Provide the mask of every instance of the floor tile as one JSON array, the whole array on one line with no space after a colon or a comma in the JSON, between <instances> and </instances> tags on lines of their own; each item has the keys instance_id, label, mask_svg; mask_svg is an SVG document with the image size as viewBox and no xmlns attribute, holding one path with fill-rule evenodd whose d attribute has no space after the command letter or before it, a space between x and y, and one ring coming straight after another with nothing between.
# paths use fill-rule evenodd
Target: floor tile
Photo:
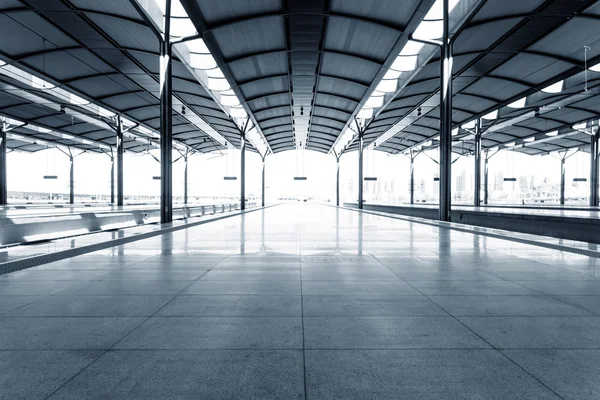
<instances>
[{"instance_id":1,"label":"floor tile","mask_svg":"<svg viewBox=\"0 0 600 400\"><path fill-rule=\"evenodd\" d=\"M306 350L306 375L307 397L311 399L448 399L484 399L488 400L521 399L559 399L552 392L511 362L494 350Z\"/></svg>"},{"instance_id":2,"label":"floor tile","mask_svg":"<svg viewBox=\"0 0 600 400\"><path fill-rule=\"evenodd\" d=\"M582 400L594 400L600 398L600 379L600 350L591 350L507 350L501 351L524 369L565 399Z\"/></svg>"},{"instance_id":3,"label":"floor tile","mask_svg":"<svg viewBox=\"0 0 600 400\"><path fill-rule=\"evenodd\" d=\"M144 321L145 318L65 318L43 317L10 317L2 316L0 320L0 350L44 350L109 349Z\"/></svg>"},{"instance_id":4,"label":"floor tile","mask_svg":"<svg viewBox=\"0 0 600 400\"><path fill-rule=\"evenodd\" d=\"M580 348L600 348L600 337L598 333L600 329L600 317L458 317L466 326L492 345L497 348L507 349L514 348L521 349L552 348L557 349Z\"/></svg>"},{"instance_id":5,"label":"floor tile","mask_svg":"<svg viewBox=\"0 0 600 400\"><path fill-rule=\"evenodd\" d=\"M300 296L280 296L258 295L187 295L178 297L172 301L165 307L159 311L158 316L203 316L270 317L282 316L289 317L300 317L302 314L302 305Z\"/></svg>"},{"instance_id":6,"label":"floor tile","mask_svg":"<svg viewBox=\"0 0 600 400\"><path fill-rule=\"evenodd\" d=\"M116 346L117 349L244 349L248 350L263 349L302 349L302 318L283 317L274 318L270 317L152 317Z\"/></svg>"},{"instance_id":7,"label":"floor tile","mask_svg":"<svg viewBox=\"0 0 600 400\"><path fill-rule=\"evenodd\" d=\"M304 399L304 393L302 352L292 350L228 351L218 350L154 351L127 351L119 350L109 352L59 390L51 399L71 399L76 400L109 399L238 399L243 398L266 399Z\"/></svg>"},{"instance_id":8,"label":"floor tile","mask_svg":"<svg viewBox=\"0 0 600 400\"><path fill-rule=\"evenodd\" d=\"M430 316L448 316L445 311L424 296L394 296L390 297L376 296L303 296L303 308L304 316L309 317L357 317L361 316L380 317Z\"/></svg>"},{"instance_id":9,"label":"floor tile","mask_svg":"<svg viewBox=\"0 0 600 400\"><path fill-rule=\"evenodd\" d=\"M304 317L305 347L309 349L404 349L469 348L490 348L487 344L466 328L452 317L405 317L401 318L381 317L356 317L352 318L328 317Z\"/></svg>"},{"instance_id":10,"label":"floor tile","mask_svg":"<svg viewBox=\"0 0 600 400\"><path fill-rule=\"evenodd\" d=\"M0 351L0 395L0 399L18 400L43 399L47 397L99 357L104 351L82 350L84 351Z\"/></svg>"}]
</instances>

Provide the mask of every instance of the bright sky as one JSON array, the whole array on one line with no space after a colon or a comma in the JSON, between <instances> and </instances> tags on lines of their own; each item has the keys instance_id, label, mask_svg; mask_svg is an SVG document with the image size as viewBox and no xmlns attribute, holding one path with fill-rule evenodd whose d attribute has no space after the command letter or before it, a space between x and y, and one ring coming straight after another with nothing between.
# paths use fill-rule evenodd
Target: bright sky
<instances>
[{"instance_id":1,"label":"bright sky","mask_svg":"<svg viewBox=\"0 0 600 400\"><path fill-rule=\"evenodd\" d=\"M303 154L296 151L287 151L268 156L266 160L267 200L283 197L312 197L335 200L335 157L307 150ZM8 154L8 191L51 192L68 193L69 167L68 158L55 148L33 153L12 152ZM239 151L233 151L229 154L210 153L191 157L188 166L190 196L239 196ZM364 175L378 177L378 183L365 182L365 197L367 201L375 188L382 190L393 187L393 193L408 196L410 163L408 158L400 155L393 156L377 151L365 151ZM490 159L490 185L494 175L502 171L505 177L535 176L536 183L545 180L550 184L558 184L560 180L560 160L552 155L531 157L519 153L503 152ZM85 153L75 158L76 193L108 195L110 191L110 158L104 154ZM124 163L125 195L159 195L159 181L151 178L160 175L159 164L149 155L135 155L126 153ZM356 186L358 170L358 152L351 152L341 157L341 200L356 201ZM423 182L428 192L434 192L436 183L432 178L437 175L439 166L423 153L415 160L415 180ZM261 184L261 159L256 153L247 152L247 195L260 196ZM567 182L571 182L573 177L589 177L589 154L579 153L567 160ZM467 189L472 188L473 170L473 157L462 157L452 165L454 177L465 176ZM173 191L175 196L183 196L184 161L180 159L173 167ZM43 175L58 175L58 180L44 180ZM223 176L238 176L238 181L224 181ZM294 176L306 176L308 181L294 181ZM438 159L437 151L430 151L430 157ZM176 160L180 155L174 154Z\"/></svg>"}]
</instances>

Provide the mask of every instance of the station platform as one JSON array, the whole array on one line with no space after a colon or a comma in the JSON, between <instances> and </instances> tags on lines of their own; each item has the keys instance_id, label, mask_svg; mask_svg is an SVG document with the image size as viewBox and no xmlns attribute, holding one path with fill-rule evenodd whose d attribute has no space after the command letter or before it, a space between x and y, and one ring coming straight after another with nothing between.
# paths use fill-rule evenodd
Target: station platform
<instances>
[{"instance_id":1,"label":"station platform","mask_svg":"<svg viewBox=\"0 0 600 400\"><path fill-rule=\"evenodd\" d=\"M0 276L0 387L5 398L105 399L214 398L373 398L598 399L600 392L600 259L460 230L328 206L299 203L260 209Z\"/></svg>"},{"instance_id":2,"label":"station platform","mask_svg":"<svg viewBox=\"0 0 600 400\"><path fill-rule=\"evenodd\" d=\"M484 227L553 237L599 244L600 242L600 210L596 208L548 206L484 206L478 207L467 205L453 205L450 213L452 222ZM389 205L364 203L364 209L374 211L435 220L439 219L439 213L437 205L429 204L415 204ZM346 208L358 208L358 203L343 203Z\"/></svg>"}]
</instances>

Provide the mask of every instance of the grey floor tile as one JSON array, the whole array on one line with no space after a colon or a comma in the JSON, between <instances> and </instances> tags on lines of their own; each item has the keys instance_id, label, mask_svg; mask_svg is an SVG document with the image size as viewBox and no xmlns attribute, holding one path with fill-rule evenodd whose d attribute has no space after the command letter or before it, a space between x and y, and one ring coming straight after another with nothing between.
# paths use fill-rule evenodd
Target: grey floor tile
<instances>
[{"instance_id":1,"label":"grey floor tile","mask_svg":"<svg viewBox=\"0 0 600 400\"><path fill-rule=\"evenodd\" d=\"M17 400L44 399L104 353L98 350L94 351L85 350L81 351L0 351L0 400Z\"/></svg>"},{"instance_id":2,"label":"grey floor tile","mask_svg":"<svg viewBox=\"0 0 600 400\"><path fill-rule=\"evenodd\" d=\"M303 296L303 308L304 316L311 317L357 317L361 316L382 317L429 316L448 316L445 311L424 296L420 295L418 296L394 296L390 297L376 296Z\"/></svg>"},{"instance_id":3,"label":"grey floor tile","mask_svg":"<svg viewBox=\"0 0 600 400\"><path fill-rule=\"evenodd\" d=\"M307 399L432 399L501 400L510 399L559 399L552 392L511 362L494 350L306 350L306 375Z\"/></svg>"},{"instance_id":4,"label":"grey floor tile","mask_svg":"<svg viewBox=\"0 0 600 400\"><path fill-rule=\"evenodd\" d=\"M275 270L271 269L216 269L208 272L200 280L228 280L232 281L259 280L265 281L272 280L295 281L300 281L301 277L300 269Z\"/></svg>"},{"instance_id":5,"label":"grey floor tile","mask_svg":"<svg viewBox=\"0 0 600 400\"><path fill-rule=\"evenodd\" d=\"M382 317L304 317L305 347L309 349L418 349L459 348L490 348L487 344L466 328L452 317L404 317L400 318Z\"/></svg>"},{"instance_id":6,"label":"grey floor tile","mask_svg":"<svg viewBox=\"0 0 600 400\"><path fill-rule=\"evenodd\" d=\"M302 325L301 318L284 317L152 317L115 347L119 349L302 349Z\"/></svg>"},{"instance_id":7,"label":"grey floor tile","mask_svg":"<svg viewBox=\"0 0 600 400\"><path fill-rule=\"evenodd\" d=\"M7 314L9 316L54 317L110 317L151 316L172 299L175 295L151 296L116 296L53 296L47 297L42 300L19 309Z\"/></svg>"},{"instance_id":8,"label":"grey floor tile","mask_svg":"<svg viewBox=\"0 0 600 400\"><path fill-rule=\"evenodd\" d=\"M504 281L415 281L411 281L412 285L424 294L429 296L432 295L535 295L539 293L534 290L529 289L515 283Z\"/></svg>"},{"instance_id":9,"label":"grey floor tile","mask_svg":"<svg viewBox=\"0 0 600 400\"><path fill-rule=\"evenodd\" d=\"M578 307L573 306L547 296L430 296L430 299L452 315L457 316L584 316L592 314Z\"/></svg>"},{"instance_id":10,"label":"grey floor tile","mask_svg":"<svg viewBox=\"0 0 600 400\"><path fill-rule=\"evenodd\" d=\"M183 294L223 294L246 295L301 295L301 286L300 282L290 281L258 281L254 280L236 281L205 281L201 280L192 284Z\"/></svg>"},{"instance_id":11,"label":"grey floor tile","mask_svg":"<svg viewBox=\"0 0 600 400\"><path fill-rule=\"evenodd\" d=\"M382 281L372 281L368 282L356 281L303 281L302 290L303 295L334 295L357 296L389 296L420 295L418 291L405 282L398 279L393 281L388 280Z\"/></svg>"},{"instance_id":12,"label":"grey floor tile","mask_svg":"<svg viewBox=\"0 0 600 400\"><path fill-rule=\"evenodd\" d=\"M80 282L74 281L51 281L47 282L43 281L30 282L16 281L0 281L0 296L9 296L18 295L16 296L33 295L43 296L61 292L69 288L80 284Z\"/></svg>"},{"instance_id":13,"label":"grey floor tile","mask_svg":"<svg viewBox=\"0 0 600 400\"><path fill-rule=\"evenodd\" d=\"M145 318L65 318L43 317L8 317L2 316L0 320L0 350L47 350L106 349L110 348L142 322Z\"/></svg>"},{"instance_id":14,"label":"grey floor tile","mask_svg":"<svg viewBox=\"0 0 600 400\"><path fill-rule=\"evenodd\" d=\"M0 314L3 314L37 301L44 298L46 296L0 296Z\"/></svg>"},{"instance_id":15,"label":"grey floor tile","mask_svg":"<svg viewBox=\"0 0 600 400\"><path fill-rule=\"evenodd\" d=\"M174 295L178 294L188 287L193 281L153 280L107 280L105 281L91 281L74 286L60 293L60 295L78 295L82 296L103 295Z\"/></svg>"},{"instance_id":16,"label":"grey floor tile","mask_svg":"<svg viewBox=\"0 0 600 400\"><path fill-rule=\"evenodd\" d=\"M174 269L170 268L160 269L130 269L126 268L121 270L105 273L97 277L96 280L197 280L207 272L207 270L185 269Z\"/></svg>"},{"instance_id":17,"label":"grey floor tile","mask_svg":"<svg viewBox=\"0 0 600 400\"><path fill-rule=\"evenodd\" d=\"M157 314L159 316L216 316L271 317L281 316L294 317L300 317L302 314L302 305L300 296L280 296L258 295L187 295L178 297L172 301Z\"/></svg>"},{"instance_id":18,"label":"grey floor tile","mask_svg":"<svg viewBox=\"0 0 600 400\"><path fill-rule=\"evenodd\" d=\"M517 283L540 292L552 295L600 295L600 280L596 279L591 279L587 281L521 281L515 280Z\"/></svg>"},{"instance_id":19,"label":"grey floor tile","mask_svg":"<svg viewBox=\"0 0 600 400\"><path fill-rule=\"evenodd\" d=\"M458 317L459 320L493 346L497 348L510 349L510 348L527 349L545 348L550 349L587 348L600 348L600 317Z\"/></svg>"},{"instance_id":20,"label":"grey floor tile","mask_svg":"<svg viewBox=\"0 0 600 400\"><path fill-rule=\"evenodd\" d=\"M409 269L405 268L390 268L395 272L403 279L409 282L414 281L496 281L501 279L487 272L475 270L444 270L424 268L413 268Z\"/></svg>"},{"instance_id":21,"label":"grey floor tile","mask_svg":"<svg viewBox=\"0 0 600 400\"><path fill-rule=\"evenodd\" d=\"M83 270L68 270L64 271L44 270L35 270L27 269L7 274L0 275L0 281L82 281L94 279L94 278L106 273L106 270L91 270L87 271Z\"/></svg>"},{"instance_id":22,"label":"grey floor tile","mask_svg":"<svg viewBox=\"0 0 600 400\"><path fill-rule=\"evenodd\" d=\"M398 276L389 270L382 268L363 268L359 269L352 267L354 268L327 268L318 270L313 268L310 269L302 268L302 279L306 281L378 281L385 280L394 281L401 280Z\"/></svg>"},{"instance_id":23,"label":"grey floor tile","mask_svg":"<svg viewBox=\"0 0 600 400\"><path fill-rule=\"evenodd\" d=\"M556 299L588 311L596 315L600 315L600 296L595 296L590 295L586 296L555 296Z\"/></svg>"},{"instance_id":24,"label":"grey floor tile","mask_svg":"<svg viewBox=\"0 0 600 400\"><path fill-rule=\"evenodd\" d=\"M581 400L594 400L600 398L600 354L600 350L504 350L503 353L516 363L553 390L564 399Z\"/></svg>"},{"instance_id":25,"label":"grey floor tile","mask_svg":"<svg viewBox=\"0 0 600 400\"><path fill-rule=\"evenodd\" d=\"M236 399L248 398L259 399L304 399L304 393L302 352L293 350L275 351L217 351L213 350L193 351L124 351L120 350L107 353L57 392L51 399L69 399L80 400L103 399Z\"/></svg>"}]
</instances>

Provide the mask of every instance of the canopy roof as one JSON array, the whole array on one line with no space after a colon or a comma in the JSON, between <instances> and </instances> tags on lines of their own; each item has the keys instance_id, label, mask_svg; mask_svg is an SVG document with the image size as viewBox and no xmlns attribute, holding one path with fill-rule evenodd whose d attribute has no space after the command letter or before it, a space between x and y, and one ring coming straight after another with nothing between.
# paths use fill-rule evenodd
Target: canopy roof
<instances>
[{"instance_id":1,"label":"canopy roof","mask_svg":"<svg viewBox=\"0 0 600 400\"><path fill-rule=\"evenodd\" d=\"M197 31L219 78L197 70L188 53L175 50L174 69L173 131L177 149L205 152L240 145L241 120L224 103L237 101L243 116L247 115L255 137L264 138L266 150L274 152L302 148L328 153L357 150L357 120L365 128L364 145L390 154L435 146L439 137L439 49L433 45L417 45L410 37L422 37L427 25L440 26L433 16L439 2L432 0L226 0L173 0L186 16L175 25L179 31L189 25ZM159 91L159 44L155 30L162 17L161 0L5 0L0 3L0 113L10 130L8 147L34 152L50 145L72 146L89 151L109 151L116 143L114 127L119 114L127 131L125 149L138 153L157 146L160 126ZM600 67L589 69L600 64L600 0L451 0L450 32L456 36L453 61L453 127L455 151L464 152L473 147L473 121L482 117L483 149L509 147L532 155L585 146L589 141L588 135L572 126L600 119ZM221 85L221 77L229 93L223 97L206 82Z\"/></svg>"},{"instance_id":2,"label":"canopy roof","mask_svg":"<svg viewBox=\"0 0 600 400\"><path fill-rule=\"evenodd\" d=\"M0 115L53 130L52 134L38 135L25 128L17 128L13 132L60 144L92 151L105 151L95 145L90 145L58 138L62 132L110 146L116 145L115 131L108 126L115 123L109 113L121 115L126 121L125 127L139 124L139 129L133 128L130 137L125 139L125 149L139 153L156 144L160 127L159 90L159 41L139 12L126 0L4 0L0 4L0 59L8 65L0 66L0 81L24 92L43 97L47 102L34 104L3 85L0 89ZM176 59L173 66L174 105L173 110L173 134L179 148L202 152L225 148L228 144L239 147L239 128L207 91L200 85L186 66ZM52 93L51 88L58 88L77 96L74 103ZM222 140L217 140L202 130L199 121L212 128L222 136ZM16 144L8 145L23 150L35 151L46 146ZM79 106L89 102L103 109L100 113ZM23 76L15 78L15 71ZM138 137L134 143L133 132Z\"/></svg>"}]
</instances>

